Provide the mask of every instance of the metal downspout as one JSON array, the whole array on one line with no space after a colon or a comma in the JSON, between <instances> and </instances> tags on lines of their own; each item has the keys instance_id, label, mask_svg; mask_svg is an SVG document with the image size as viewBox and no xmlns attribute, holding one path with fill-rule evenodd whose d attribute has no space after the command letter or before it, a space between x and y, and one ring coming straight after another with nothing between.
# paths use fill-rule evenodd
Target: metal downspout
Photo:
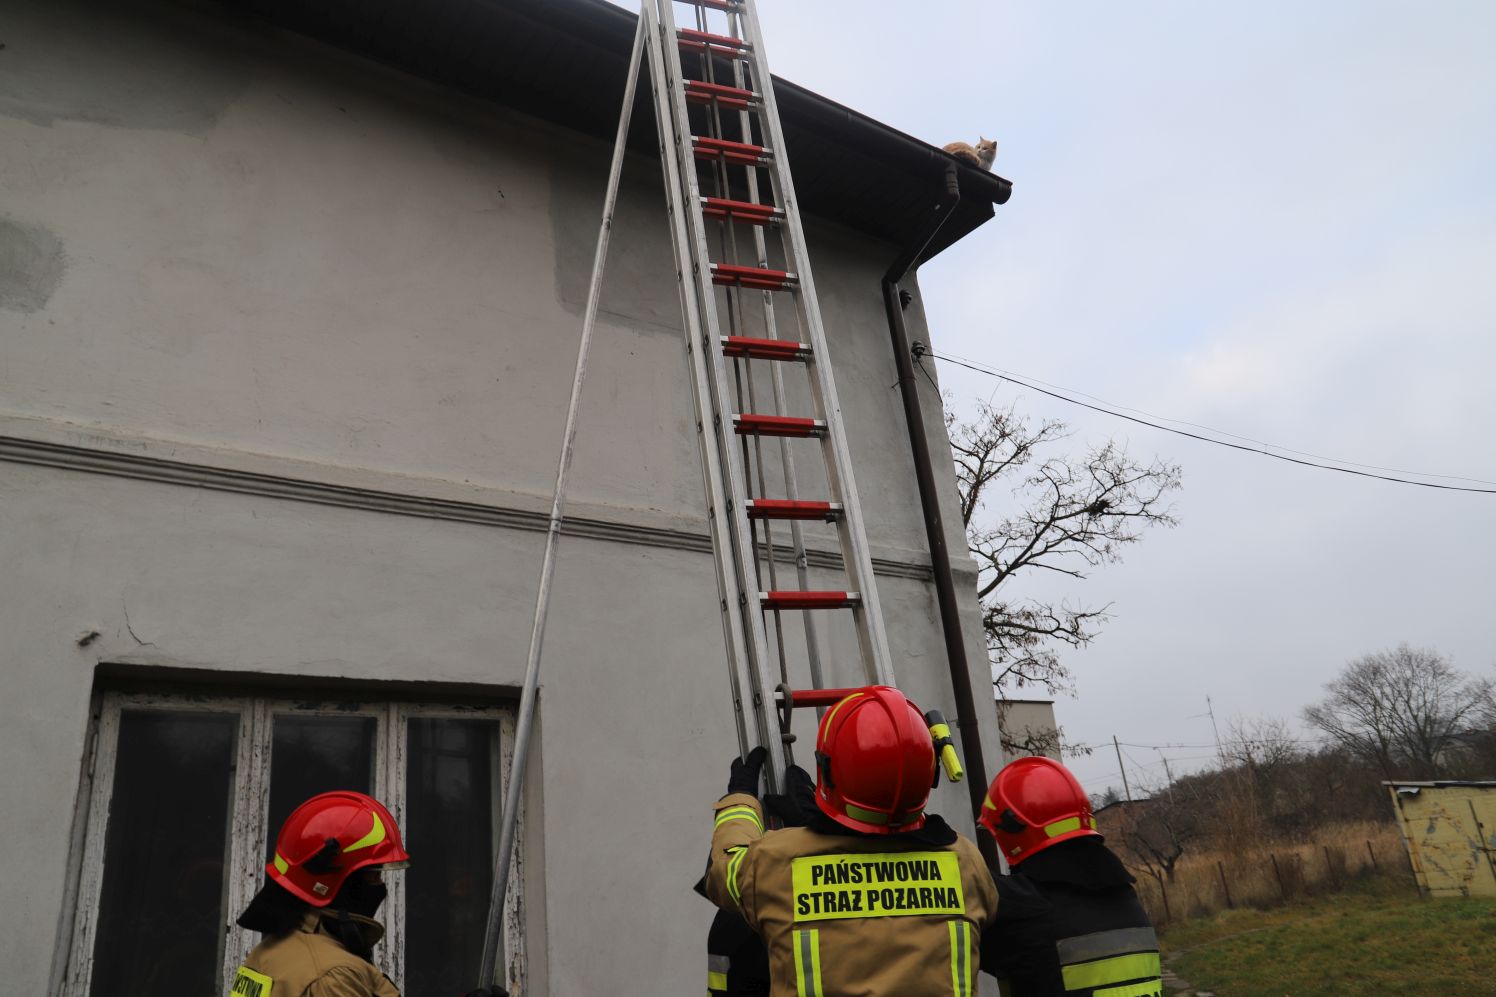
<instances>
[{"instance_id":1,"label":"metal downspout","mask_svg":"<svg viewBox=\"0 0 1496 997\"><path fill-rule=\"evenodd\" d=\"M921 254L948 219L961 198L955 163L946 167L945 190L925 228L889 268L882 281L883 296L898 373L898 381L911 446L953 690L956 700L956 715L967 774L967 783L974 819L980 816L988 781L950 561L936 483L901 303L899 283L917 266ZM999 868L994 843L990 836L977 834L977 843L990 868Z\"/></svg>"}]
</instances>

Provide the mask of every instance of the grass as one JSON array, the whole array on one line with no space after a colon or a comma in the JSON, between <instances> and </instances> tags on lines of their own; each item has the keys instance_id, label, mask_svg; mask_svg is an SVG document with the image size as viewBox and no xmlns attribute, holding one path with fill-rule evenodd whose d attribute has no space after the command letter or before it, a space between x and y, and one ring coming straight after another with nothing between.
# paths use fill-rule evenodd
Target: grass
<instances>
[{"instance_id":1,"label":"grass","mask_svg":"<svg viewBox=\"0 0 1496 997\"><path fill-rule=\"evenodd\" d=\"M1378 877L1356 881L1344 891L1266 910L1239 909L1176 924L1162 934L1162 944L1172 969L1197 989L1211 990L1223 997L1323 997L1383 993L1407 997L1458 997L1496 993L1496 898L1419 899L1407 877Z\"/></svg>"}]
</instances>

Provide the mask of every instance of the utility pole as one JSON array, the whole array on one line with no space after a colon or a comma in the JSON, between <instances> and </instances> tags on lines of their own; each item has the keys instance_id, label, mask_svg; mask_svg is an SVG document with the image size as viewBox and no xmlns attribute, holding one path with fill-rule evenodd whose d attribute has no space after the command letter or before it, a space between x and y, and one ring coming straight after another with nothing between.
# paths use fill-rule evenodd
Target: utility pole
<instances>
[{"instance_id":1,"label":"utility pole","mask_svg":"<svg viewBox=\"0 0 1496 997\"><path fill-rule=\"evenodd\" d=\"M1114 746L1124 787L1124 794L1128 802L1131 802L1131 796L1127 778L1117 737L1113 735Z\"/></svg>"},{"instance_id":2,"label":"utility pole","mask_svg":"<svg viewBox=\"0 0 1496 997\"><path fill-rule=\"evenodd\" d=\"M1173 785L1172 774L1169 765L1168 760L1162 749L1158 748L1156 750L1159 755L1165 769L1168 782L1168 789L1171 806L1174 802Z\"/></svg>"},{"instance_id":3,"label":"utility pole","mask_svg":"<svg viewBox=\"0 0 1496 997\"><path fill-rule=\"evenodd\" d=\"M1218 729L1210 696L1207 694L1207 712L1211 721L1213 730L1218 760L1222 760L1224 758Z\"/></svg>"}]
</instances>

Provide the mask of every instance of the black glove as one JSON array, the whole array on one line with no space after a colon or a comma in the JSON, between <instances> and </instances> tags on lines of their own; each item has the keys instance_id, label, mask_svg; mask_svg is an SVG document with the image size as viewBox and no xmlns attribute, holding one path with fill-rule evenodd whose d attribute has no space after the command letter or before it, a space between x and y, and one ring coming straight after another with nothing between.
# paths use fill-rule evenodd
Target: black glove
<instances>
[{"instance_id":1,"label":"black glove","mask_svg":"<svg viewBox=\"0 0 1496 997\"><path fill-rule=\"evenodd\" d=\"M469 992L463 997L509 997L508 991L502 988L496 987L483 987Z\"/></svg>"},{"instance_id":2,"label":"black glove","mask_svg":"<svg viewBox=\"0 0 1496 997\"><path fill-rule=\"evenodd\" d=\"M767 756L767 751L762 745L751 750L745 758L736 759L732 761L727 793L743 793L757 797L759 793L759 786L762 768Z\"/></svg>"},{"instance_id":3,"label":"black glove","mask_svg":"<svg viewBox=\"0 0 1496 997\"><path fill-rule=\"evenodd\" d=\"M766 795L762 803L771 815L778 818L783 827L805 826L817 809L814 796L815 790L814 781L807 771L795 764L786 769L786 785L784 794Z\"/></svg>"},{"instance_id":4,"label":"black glove","mask_svg":"<svg viewBox=\"0 0 1496 997\"><path fill-rule=\"evenodd\" d=\"M786 771L786 794L807 816L818 809L815 800L815 781L806 770L797 765L790 765Z\"/></svg>"}]
</instances>

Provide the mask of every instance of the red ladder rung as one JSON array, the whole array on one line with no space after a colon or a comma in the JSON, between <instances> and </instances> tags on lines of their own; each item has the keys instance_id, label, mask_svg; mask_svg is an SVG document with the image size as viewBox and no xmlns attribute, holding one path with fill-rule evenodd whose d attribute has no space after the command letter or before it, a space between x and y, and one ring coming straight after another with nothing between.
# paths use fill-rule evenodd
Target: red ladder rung
<instances>
[{"instance_id":1,"label":"red ladder rung","mask_svg":"<svg viewBox=\"0 0 1496 997\"><path fill-rule=\"evenodd\" d=\"M715 100L722 108L737 110L747 110L759 97L754 91L735 87L687 79L685 83L685 96L687 101L706 104Z\"/></svg>"},{"instance_id":2,"label":"red ladder rung","mask_svg":"<svg viewBox=\"0 0 1496 997\"><path fill-rule=\"evenodd\" d=\"M702 212L705 217L720 220L734 219L748 224L767 225L778 223L785 217L783 211L772 205L732 200L710 196L702 198Z\"/></svg>"},{"instance_id":3,"label":"red ladder rung","mask_svg":"<svg viewBox=\"0 0 1496 997\"><path fill-rule=\"evenodd\" d=\"M697 158L708 159L723 158L729 162L744 165L764 165L770 161L770 153L765 147L751 144L707 137L693 136L693 150Z\"/></svg>"},{"instance_id":4,"label":"red ladder rung","mask_svg":"<svg viewBox=\"0 0 1496 997\"><path fill-rule=\"evenodd\" d=\"M806 689L789 691L791 708L818 707L830 707L848 696L861 691L856 688L832 688L830 689ZM776 691L776 700L782 707L784 694Z\"/></svg>"},{"instance_id":5,"label":"red ladder rung","mask_svg":"<svg viewBox=\"0 0 1496 997\"><path fill-rule=\"evenodd\" d=\"M691 29L679 29L677 33L679 47L684 50L698 52L708 52L729 57L740 57L745 56L749 46L745 40Z\"/></svg>"},{"instance_id":6,"label":"red ladder rung","mask_svg":"<svg viewBox=\"0 0 1496 997\"><path fill-rule=\"evenodd\" d=\"M810 344L791 340L762 339L745 337L728 336L722 338L723 351L726 356L748 359L758 359L782 361L791 361L807 359L811 354Z\"/></svg>"},{"instance_id":7,"label":"red ladder rung","mask_svg":"<svg viewBox=\"0 0 1496 997\"><path fill-rule=\"evenodd\" d=\"M764 268L718 263L711 265L713 283L720 285L735 285L747 288L773 291L793 287L797 282L796 275L792 272Z\"/></svg>"},{"instance_id":8,"label":"red ladder rung","mask_svg":"<svg viewBox=\"0 0 1496 997\"><path fill-rule=\"evenodd\" d=\"M817 520L834 523L842 514L843 509L840 503L815 500L751 499L746 503L749 519L766 520Z\"/></svg>"},{"instance_id":9,"label":"red ladder rung","mask_svg":"<svg viewBox=\"0 0 1496 997\"><path fill-rule=\"evenodd\" d=\"M836 591L790 591L778 590L759 593L761 605L766 610L805 610L847 608L855 607L861 604L860 594L856 592Z\"/></svg>"},{"instance_id":10,"label":"red ladder rung","mask_svg":"<svg viewBox=\"0 0 1496 997\"><path fill-rule=\"evenodd\" d=\"M823 420L809 418L742 413L733 415L734 428L736 432L743 435L756 435L804 438L819 437L826 433L828 424Z\"/></svg>"}]
</instances>

